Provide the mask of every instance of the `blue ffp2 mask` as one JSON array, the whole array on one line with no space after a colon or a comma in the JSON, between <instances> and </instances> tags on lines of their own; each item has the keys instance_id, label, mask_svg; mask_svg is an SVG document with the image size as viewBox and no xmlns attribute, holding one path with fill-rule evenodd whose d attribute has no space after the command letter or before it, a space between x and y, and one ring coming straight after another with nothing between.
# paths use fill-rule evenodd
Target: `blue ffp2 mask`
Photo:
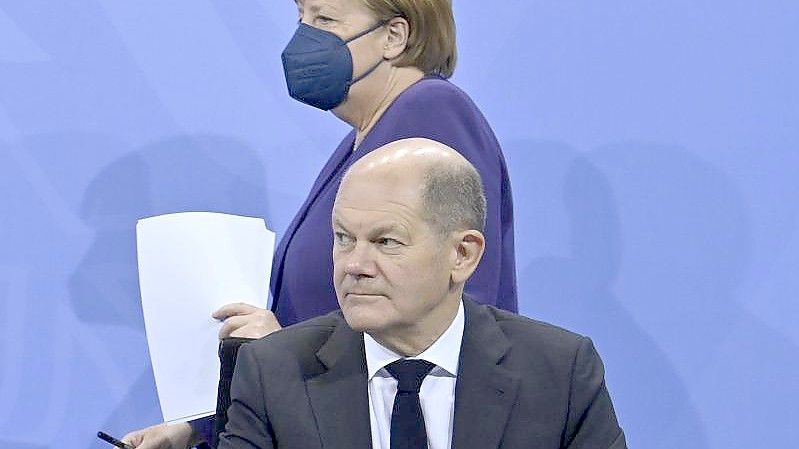
<instances>
[{"instance_id":1,"label":"blue ffp2 mask","mask_svg":"<svg viewBox=\"0 0 799 449\"><path fill-rule=\"evenodd\" d=\"M345 100L351 86L367 76L382 62L382 58L364 73L353 79L353 67L352 56L347 43L359 38L383 26L386 22L382 21L345 41L333 33L301 23L282 53L282 59L287 86L291 97L308 105L324 110L333 109Z\"/></svg>"}]
</instances>

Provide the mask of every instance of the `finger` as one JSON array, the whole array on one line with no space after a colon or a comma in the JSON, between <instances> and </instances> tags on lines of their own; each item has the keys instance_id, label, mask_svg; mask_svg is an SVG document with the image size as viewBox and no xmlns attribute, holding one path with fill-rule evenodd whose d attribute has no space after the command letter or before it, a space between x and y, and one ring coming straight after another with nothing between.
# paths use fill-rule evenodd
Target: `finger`
<instances>
[{"instance_id":1,"label":"finger","mask_svg":"<svg viewBox=\"0 0 799 449\"><path fill-rule=\"evenodd\" d=\"M250 323L239 328L230 333L229 337L248 338L253 338L258 339L270 334L282 328L281 327L275 318L271 320L260 320L257 322Z\"/></svg>"},{"instance_id":2,"label":"finger","mask_svg":"<svg viewBox=\"0 0 799 449\"><path fill-rule=\"evenodd\" d=\"M262 326L251 325L247 325L249 326L244 326L233 331L229 336L237 338L247 338L256 339L261 338L269 334L275 330L271 329L267 329Z\"/></svg>"},{"instance_id":3,"label":"finger","mask_svg":"<svg viewBox=\"0 0 799 449\"><path fill-rule=\"evenodd\" d=\"M143 441L138 445L134 445L134 449L155 449L159 447L154 443L154 442L149 439Z\"/></svg>"},{"instance_id":4,"label":"finger","mask_svg":"<svg viewBox=\"0 0 799 449\"><path fill-rule=\"evenodd\" d=\"M219 320L224 320L229 317L234 316L250 314L262 309L256 307L249 304L238 302L240 303L233 303L225 305L220 308L213 313L212 317Z\"/></svg>"},{"instance_id":5,"label":"finger","mask_svg":"<svg viewBox=\"0 0 799 449\"><path fill-rule=\"evenodd\" d=\"M134 447L138 447L141 444L144 437L144 430L137 430L127 434L122 437L121 441L130 445Z\"/></svg>"},{"instance_id":6,"label":"finger","mask_svg":"<svg viewBox=\"0 0 799 449\"><path fill-rule=\"evenodd\" d=\"M233 332L242 327L246 325L251 321L251 317L248 315L240 315L238 316L231 316L227 318L223 321L223 325L219 332L219 338L221 339L229 337Z\"/></svg>"},{"instance_id":7,"label":"finger","mask_svg":"<svg viewBox=\"0 0 799 449\"><path fill-rule=\"evenodd\" d=\"M140 444L134 448L139 449L173 449L174 447L171 443L166 432L167 428L167 424L159 424L145 430L144 438Z\"/></svg>"},{"instance_id":8,"label":"finger","mask_svg":"<svg viewBox=\"0 0 799 449\"><path fill-rule=\"evenodd\" d=\"M135 446L136 449L167 449L171 446L163 439L147 438L139 446Z\"/></svg>"}]
</instances>

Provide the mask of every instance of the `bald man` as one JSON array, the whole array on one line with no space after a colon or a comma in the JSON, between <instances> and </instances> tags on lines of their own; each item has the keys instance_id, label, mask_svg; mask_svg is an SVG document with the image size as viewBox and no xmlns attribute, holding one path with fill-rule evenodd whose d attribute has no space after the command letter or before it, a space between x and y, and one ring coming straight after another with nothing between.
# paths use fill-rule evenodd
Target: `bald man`
<instances>
[{"instance_id":1,"label":"bald man","mask_svg":"<svg viewBox=\"0 0 799 449\"><path fill-rule=\"evenodd\" d=\"M474 271L484 251L485 200L480 177L472 165L450 147L425 139L406 139L377 149L354 164L341 182L332 213L334 285L341 310L291 327L244 346L240 351L232 387L228 424L220 439L220 448L372 449L626 448L625 437L617 422L605 384L603 366L589 339L562 329L477 303L463 297L464 285Z\"/></svg>"}]
</instances>

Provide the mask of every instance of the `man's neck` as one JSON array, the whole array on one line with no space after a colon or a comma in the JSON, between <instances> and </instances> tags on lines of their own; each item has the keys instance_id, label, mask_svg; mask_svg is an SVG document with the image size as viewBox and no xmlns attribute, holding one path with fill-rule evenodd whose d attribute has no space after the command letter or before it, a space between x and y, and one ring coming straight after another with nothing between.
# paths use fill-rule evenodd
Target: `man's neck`
<instances>
[{"instance_id":1,"label":"man's neck","mask_svg":"<svg viewBox=\"0 0 799 449\"><path fill-rule=\"evenodd\" d=\"M431 314L412 327L404 327L400 329L394 329L383 332L368 332L371 337L385 347L405 357L413 357L422 353L438 340L445 331L449 328L456 316L462 300L459 295L457 300L446 302L441 309Z\"/></svg>"}]
</instances>

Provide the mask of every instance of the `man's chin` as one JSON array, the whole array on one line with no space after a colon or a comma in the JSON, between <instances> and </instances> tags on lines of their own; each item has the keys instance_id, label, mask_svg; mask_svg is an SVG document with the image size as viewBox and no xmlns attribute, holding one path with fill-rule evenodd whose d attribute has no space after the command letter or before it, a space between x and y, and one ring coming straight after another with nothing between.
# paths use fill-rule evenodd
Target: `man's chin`
<instances>
[{"instance_id":1,"label":"man's chin","mask_svg":"<svg viewBox=\"0 0 799 449\"><path fill-rule=\"evenodd\" d=\"M345 320L351 329L357 332L367 332L379 328L379 323L371 313L363 313L364 311L357 310L358 306L352 308L342 308L342 310Z\"/></svg>"},{"instance_id":2,"label":"man's chin","mask_svg":"<svg viewBox=\"0 0 799 449\"><path fill-rule=\"evenodd\" d=\"M348 325L353 331L358 332L366 333L370 331L369 327L356 322L357 323L352 323L348 321L347 322Z\"/></svg>"},{"instance_id":3,"label":"man's chin","mask_svg":"<svg viewBox=\"0 0 799 449\"><path fill-rule=\"evenodd\" d=\"M353 330L357 332L364 332L368 331L373 327L370 324L369 320L360 319L356 317L352 317L345 314L345 319L349 327Z\"/></svg>"}]
</instances>

